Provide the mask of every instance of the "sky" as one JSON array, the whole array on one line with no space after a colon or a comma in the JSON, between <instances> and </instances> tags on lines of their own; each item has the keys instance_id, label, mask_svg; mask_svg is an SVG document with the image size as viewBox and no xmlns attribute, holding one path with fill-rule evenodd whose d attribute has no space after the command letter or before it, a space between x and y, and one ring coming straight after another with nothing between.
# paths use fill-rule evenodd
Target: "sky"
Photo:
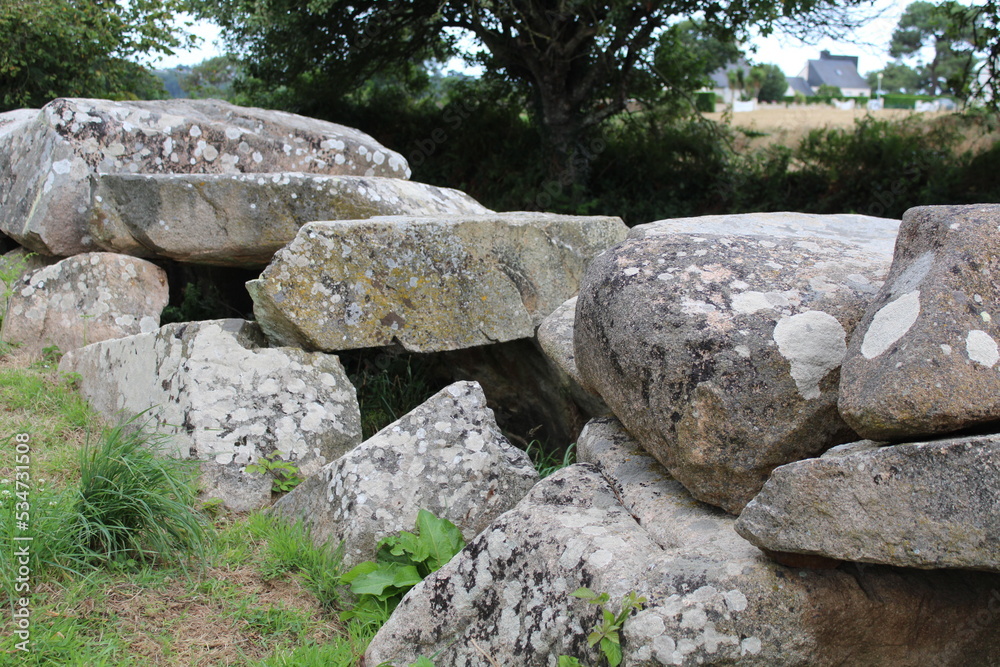
<instances>
[{"instance_id":1,"label":"sky","mask_svg":"<svg viewBox=\"0 0 1000 667\"><path fill-rule=\"evenodd\" d=\"M817 59L821 50L825 49L834 54L859 56L859 71L862 75L879 70L889 61L888 46L892 34L905 8L913 0L875 0L873 9L879 13L879 18L870 21L848 41L836 41L824 39L815 44L807 44L787 35L774 34L766 38L758 37L750 40L749 45L757 48L749 57L754 64L774 63L780 66L787 76L798 76L808 59ZM192 30L204 40L197 49L178 51L174 56L161 58L152 62L152 67L169 68L181 65L193 65L221 53L218 27L206 22L198 22ZM974 0L972 4L981 4L982 0ZM452 67L461 68L457 61Z\"/></svg>"}]
</instances>

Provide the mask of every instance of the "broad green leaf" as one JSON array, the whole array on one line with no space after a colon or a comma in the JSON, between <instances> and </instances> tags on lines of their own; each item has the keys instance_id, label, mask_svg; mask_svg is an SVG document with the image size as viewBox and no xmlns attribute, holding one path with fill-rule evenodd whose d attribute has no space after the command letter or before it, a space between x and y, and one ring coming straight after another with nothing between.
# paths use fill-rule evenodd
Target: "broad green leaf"
<instances>
[{"instance_id":1,"label":"broad green leaf","mask_svg":"<svg viewBox=\"0 0 1000 667\"><path fill-rule=\"evenodd\" d=\"M586 587L580 587L570 595L594 604L602 604L606 602L610 599L609 594L605 592L599 594Z\"/></svg>"},{"instance_id":2,"label":"broad green leaf","mask_svg":"<svg viewBox=\"0 0 1000 667\"><path fill-rule=\"evenodd\" d=\"M362 575L367 574L375 570L379 567L375 562L367 561L359 564L343 575L342 575L340 580L341 584L349 584Z\"/></svg>"},{"instance_id":3,"label":"broad green leaf","mask_svg":"<svg viewBox=\"0 0 1000 667\"><path fill-rule=\"evenodd\" d=\"M417 536L403 530L399 535L395 535L385 538L380 542L376 555L376 561L388 563L392 562L411 565L422 561L414 556L414 545L418 540Z\"/></svg>"},{"instance_id":4,"label":"broad green leaf","mask_svg":"<svg viewBox=\"0 0 1000 667\"><path fill-rule=\"evenodd\" d=\"M400 532L399 539L396 545L392 550L393 556L408 556L408 560L414 563L422 563L426 561L430 555L426 544L423 538L409 532Z\"/></svg>"},{"instance_id":5,"label":"broad green leaf","mask_svg":"<svg viewBox=\"0 0 1000 667\"><path fill-rule=\"evenodd\" d=\"M414 662L407 666L409 667L435 667L434 663L427 657L421 656Z\"/></svg>"},{"instance_id":6,"label":"broad green leaf","mask_svg":"<svg viewBox=\"0 0 1000 667\"><path fill-rule=\"evenodd\" d=\"M560 655L558 659L558 663L557 667L583 667L577 658L565 655Z\"/></svg>"},{"instance_id":7,"label":"broad green leaf","mask_svg":"<svg viewBox=\"0 0 1000 667\"><path fill-rule=\"evenodd\" d=\"M423 579L415 566L411 565L397 566L393 585L399 588L408 588L420 583Z\"/></svg>"},{"instance_id":8,"label":"broad green leaf","mask_svg":"<svg viewBox=\"0 0 1000 667\"><path fill-rule=\"evenodd\" d=\"M601 649L608 661L610 667L617 667L622 661L622 652L619 644L613 642L607 639L601 640Z\"/></svg>"},{"instance_id":9,"label":"broad green leaf","mask_svg":"<svg viewBox=\"0 0 1000 667\"><path fill-rule=\"evenodd\" d=\"M421 581L420 576L413 565L404 565L397 563L379 563L375 569L356 577L351 584L351 591L357 595L373 595L385 599L387 593L386 589L392 587L411 586ZM389 596L399 591L388 591Z\"/></svg>"},{"instance_id":10,"label":"broad green leaf","mask_svg":"<svg viewBox=\"0 0 1000 667\"><path fill-rule=\"evenodd\" d=\"M453 523L446 519L437 517L422 508L418 513L417 524L421 543L425 546L429 555L426 561L431 572L436 571L446 563L466 545L460 531Z\"/></svg>"}]
</instances>

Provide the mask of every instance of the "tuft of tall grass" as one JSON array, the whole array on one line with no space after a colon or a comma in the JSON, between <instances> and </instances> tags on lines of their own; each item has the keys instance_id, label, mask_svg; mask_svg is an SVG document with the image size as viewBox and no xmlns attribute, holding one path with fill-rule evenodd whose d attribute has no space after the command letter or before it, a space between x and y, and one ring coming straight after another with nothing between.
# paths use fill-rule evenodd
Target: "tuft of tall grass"
<instances>
[{"instance_id":1,"label":"tuft of tall grass","mask_svg":"<svg viewBox=\"0 0 1000 667\"><path fill-rule=\"evenodd\" d=\"M179 561L183 566L188 555L203 563L210 526L205 517L195 509L197 468L195 463L160 456L165 436L147 432L135 418L102 431L100 436L84 445L80 454L80 481L75 485L59 489L39 483L29 491L30 513L27 530L17 524L24 519L17 516L17 501L26 502L14 494L10 480L0 480L0 539L9 550L16 536L31 536L30 568L37 575L49 570L81 575L107 564L118 567L153 561ZM4 558L0 563L0 572L9 575L17 560ZM7 595L12 595L14 577L2 576Z\"/></svg>"},{"instance_id":2,"label":"tuft of tall grass","mask_svg":"<svg viewBox=\"0 0 1000 667\"><path fill-rule=\"evenodd\" d=\"M571 443L563 449L547 450L539 440L532 440L525 450L532 462L541 479L545 478L562 469L576 463L576 443Z\"/></svg>"},{"instance_id":3,"label":"tuft of tall grass","mask_svg":"<svg viewBox=\"0 0 1000 667\"><path fill-rule=\"evenodd\" d=\"M195 510L197 463L171 458L162 454L167 436L149 432L134 418L104 431L95 443L87 443L81 453L81 477L79 487L73 494L71 537L83 548L86 559L99 562L126 559L142 560L171 557L178 552L203 557L208 524L204 516Z\"/></svg>"}]
</instances>

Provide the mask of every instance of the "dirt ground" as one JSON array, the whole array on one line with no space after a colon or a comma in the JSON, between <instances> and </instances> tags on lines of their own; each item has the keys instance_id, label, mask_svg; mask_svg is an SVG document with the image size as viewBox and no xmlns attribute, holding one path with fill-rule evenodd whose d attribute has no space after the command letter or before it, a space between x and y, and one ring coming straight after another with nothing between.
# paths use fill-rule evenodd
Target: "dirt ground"
<instances>
[{"instance_id":1,"label":"dirt ground","mask_svg":"<svg viewBox=\"0 0 1000 667\"><path fill-rule=\"evenodd\" d=\"M750 149L762 148L776 144L794 147L812 129L826 127L830 128L849 127L854 125L855 120L869 114L878 119L899 120L915 113L911 110L889 109L870 112L865 109L842 110L831 107L814 105L788 108L783 106L763 107L751 112L736 113L729 116L720 112L705 114L706 117L721 123L730 122L734 127L761 133L766 136L750 137L743 148ZM932 113L920 113L921 117L929 119L945 115L944 111Z\"/></svg>"}]
</instances>

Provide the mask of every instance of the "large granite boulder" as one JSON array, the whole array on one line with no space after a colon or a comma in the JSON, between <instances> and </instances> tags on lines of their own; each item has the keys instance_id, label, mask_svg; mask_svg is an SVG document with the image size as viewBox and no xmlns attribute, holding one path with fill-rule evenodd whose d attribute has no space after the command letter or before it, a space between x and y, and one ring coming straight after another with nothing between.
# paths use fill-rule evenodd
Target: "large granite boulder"
<instances>
[{"instance_id":1,"label":"large granite boulder","mask_svg":"<svg viewBox=\"0 0 1000 667\"><path fill-rule=\"evenodd\" d=\"M161 432L170 435L170 455L202 461L203 496L221 498L226 506L239 512L264 506L270 501L273 480L263 474L244 472L247 464L259 462L262 457L291 462L303 477L310 475L361 442L360 414L355 392L337 357L290 348L268 348L256 324L237 319L166 325L155 332L91 345L64 355L59 369L80 374L80 391L94 409L109 417L130 416L146 410Z\"/></svg>"},{"instance_id":2,"label":"large granite boulder","mask_svg":"<svg viewBox=\"0 0 1000 667\"><path fill-rule=\"evenodd\" d=\"M109 253L84 253L28 273L14 285L0 334L3 340L20 344L26 350L35 353L54 345L64 352L92 343L156 330L159 326L160 314L168 301L167 273L155 265L145 260Z\"/></svg>"},{"instance_id":3,"label":"large granite boulder","mask_svg":"<svg viewBox=\"0 0 1000 667\"><path fill-rule=\"evenodd\" d=\"M0 229L26 247L45 254L66 256L98 249L88 231L94 175L138 173L184 173L299 172L409 178L409 169L404 159L361 132L335 124L281 112L239 107L216 100L181 100L118 102L92 99L56 99L29 118L29 112L22 110L0 116Z\"/></svg>"},{"instance_id":4,"label":"large granite boulder","mask_svg":"<svg viewBox=\"0 0 1000 667\"><path fill-rule=\"evenodd\" d=\"M1000 205L914 207L904 214L891 270L884 284L852 338L842 372L840 407L844 419L863 437L878 440L903 440L945 433L1000 420L1000 312L996 308L1000 295Z\"/></svg>"},{"instance_id":5,"label":"large granite boulder","mask_svg":"<svg viewBox=\"0 0 1000 667\"><path fill-rule=\"evenodd\" d=\"M897 222L872 218L856 239L846 234L838 217L824 236L815 230L822 223L813 216L804 218L800 227L789 228L790 214L783 214L774 225L742 228L740 216L730 216L706 232L700 219L669 220L631 230L630 238L593 261L581 285L574 332L576 360L584 385L598 392L634 436L697 498L736 513L758 492L773 468L857 438L836 411L839 370L847 338L871 301L888 269Z\"/></svg>"},{"instance_id":6,"label":"large granite boulder","mask_svg":"<svg viewBox=\"0 0 1000 667\"><path fill-rule=\"evenodd\" d=\"M776 565L733 531L734 518L694 500L612 420L596 420L580 439L580 455L594 463L574 465L540 482L520 504L502 516L440 570L413 588L367 648L366 664L408 664L420 656L434 656L435 663L459 666L492 664L553 665L561 653L577 657L585 664L599 664L600 656L587 646L587 635L599 620L599 609L570 595L579 585L610 594L613 613L624 594L634 591L649 598L645 609L628 617L620 636L625 665L845 666L991 666L1000 652L1000 614L991 611L992 592L1000 588L1000 576L982 573L932 572L847 564L838 569L814 570Z\"/></svg>"},{"instance_id":7,"label":"large granite boulder","mask_svg":"<svg viewBox=\"0 0 1000 667\"><path fill-rule=\"evenodd\" d=\"M506 213L480 216L424 217L379 217L364 221L316 222L304 226L293 241L278 253L259 279L246 284L254 301L254 314L269 338L281 344L331 351L398 344L413 352L443 351L532 337L540 321L576 292L585 267L595 255L624 238L627 229L619 218L567 216L541 213Z\"/></svg>"},{"instance_id":8,"label":"large granite boulder","mask_svg":"<svg viewBox=\"0 0 1000 667\"><path fill-rule=\"evenodd\" d=\"M163 257L193 263L264 268L277 250L291 241L304 223L317 220L355 220L384 215L479 215L491 212L463 192L392 178L353 176L335 176L295 173L268 174L174 174L106 175L98 177L89 232L95 243L108 250L143 257Z\"/></svg>"},{"instance_id":9,"label":"large granite boulder","mask_svg":"<svg viewBox=\"0 0 1000 667\"><path fill-rule=\"evenodd\" d=\"M854 561L921 568L961 568L1000 571L1000 434L885 446L867 440L840 446L816 458L777 467L761 492L745 508L736 524L736 531L757 546L776 552L793 552Z\"/></svg>"},{"instance_id":10,"label":"large granite boulder","mask_svg":"<svg viewBox=\"0 0 1000 667\"><path fill-rule=\"evenodd\" d=\"M513 507L532 487L539 477L525 453L511 445L498 429L481 388L474 382L454 382L421 405L324 468L275 503L272 511L289 519L304 521L316 543L343 544L346 568L373 558L379 539L403 530L411 530L421 508L453 522L470 541L499 515Z\"/></svg>"}]
</instances>

